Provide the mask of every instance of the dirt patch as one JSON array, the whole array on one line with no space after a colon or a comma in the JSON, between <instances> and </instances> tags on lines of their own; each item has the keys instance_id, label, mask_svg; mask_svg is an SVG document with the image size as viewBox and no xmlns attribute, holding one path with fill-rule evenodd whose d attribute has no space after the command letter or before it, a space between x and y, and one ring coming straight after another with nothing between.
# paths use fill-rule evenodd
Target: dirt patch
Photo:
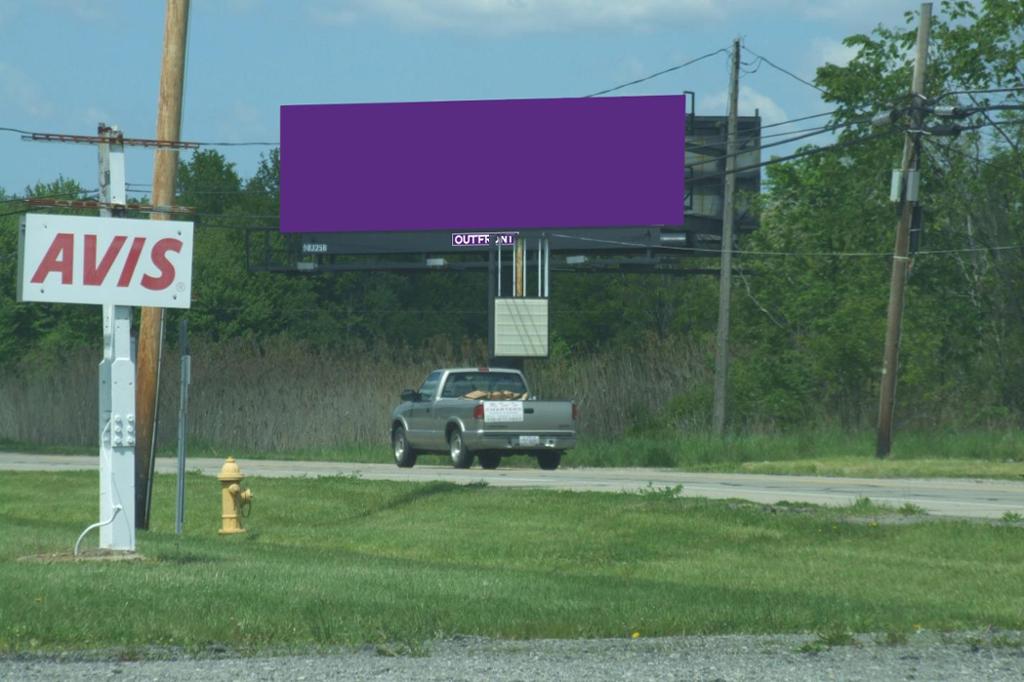
<instances>
[{"instance_id":1,"label":"dirt patch","mask_svg":"<svg viewBox=\"0 0 1024 682\"><path fill-rule=\"evenodd\" d=\"M88 549L82 551L76 556L70 551L32 555L18 558L18 561L48 563L90 561L112 562L145 561L146 559L143 555L133 552L104 549Z\"/></svg>"}]
</instances>

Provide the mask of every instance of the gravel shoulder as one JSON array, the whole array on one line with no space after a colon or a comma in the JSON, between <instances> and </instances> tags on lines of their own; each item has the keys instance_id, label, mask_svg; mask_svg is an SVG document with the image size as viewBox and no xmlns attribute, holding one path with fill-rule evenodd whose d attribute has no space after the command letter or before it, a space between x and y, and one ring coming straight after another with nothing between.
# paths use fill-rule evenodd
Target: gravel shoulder
<instances>
[{"instance_id":1,"label":"gravel shoulder","mask_svg":"<svg viewBox=\"0 0 1024 682\"><path fill-rule=\"evenodd\" d=\"M213 651L203 656L186 656L165 651L144 660L122 660L128 655L98 652L0 658L0 679L9 680L235 680L240 678L268 680L589 680L754 680L765 681L816 680L1021 680L1024 676L1024 632L985 632L975 633L915 633L896 645L885 643L885 636L859 635L849 644L829 647L814 635L750 636L743 635L595 640L554 640L508 641L461 637L430 642L411 650L406 646L381 645L314 655L257 656L242 658Z\"/></svg>"}]
</instances>

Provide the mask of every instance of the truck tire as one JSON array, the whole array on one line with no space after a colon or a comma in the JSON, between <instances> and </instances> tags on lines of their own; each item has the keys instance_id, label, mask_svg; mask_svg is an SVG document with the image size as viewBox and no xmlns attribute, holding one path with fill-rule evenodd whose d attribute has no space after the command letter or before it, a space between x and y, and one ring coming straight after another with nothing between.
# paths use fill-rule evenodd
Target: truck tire
<instances>
[{"instance_id":1,"label":"truck tire","mask_svg":"<svg viewBox=\"0 0 1024 682\"><path fill-rule=\"evenodd\" d=\"M478 454L478 459L482 468L492 470L497 469L501 460L501 455L497 453L488 452Z\"/></svg>"},{"instance_id":2,"label":"truck tire","mask_svg":"<svg viewBox=\"0 0 1024 682\"><path fill-rule=\"evenodd\" d=\"M542 470L553 470L557 469L560 463L562 455L562 451L547 451L537 453L537 459L539 466Z\"/></svg>"},{"instance_id":3,"label":"truck tire","mask_svg":"<svg viewBox=\"0 0 1024 682\"><path fill-rule=\"evenodd\" d=\"M449 434L448 441L451 460L454 467L458 469L467 469L471 466L473 459L472 453L465 447L462 434L459 428L453 428Z\"/></svg>"},{"instance_id":4,"label":"truck tire","mask_svg":"<svg viewBox=\"0 0 1024 682\"><path fill-rule=\"evenodd\" d=\"M393 451L396 464L399 468L410 468L415 465L417 458L417 452L409 445L404 427L398 426L393 429L392 439Z\"/></svg>"}]
</instances>

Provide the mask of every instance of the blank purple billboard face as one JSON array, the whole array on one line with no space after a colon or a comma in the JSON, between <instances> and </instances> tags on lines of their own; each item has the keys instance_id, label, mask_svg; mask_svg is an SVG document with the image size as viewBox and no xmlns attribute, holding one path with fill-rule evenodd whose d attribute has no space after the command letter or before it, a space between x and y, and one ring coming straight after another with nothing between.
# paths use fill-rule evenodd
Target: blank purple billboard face
<instances>
[{"instance_id":1,"label":"blank purple billboard face","mask_svg":"<svg viewBox=\"0 0 1024 682\"><path fill-rule=\"evenodd\" d=\"M685 96L627 97L281 106L281 231L286 232L366 232L430 230L551 229L639 226L681 226L684 214Z\"/></svg>"}]
</instances>

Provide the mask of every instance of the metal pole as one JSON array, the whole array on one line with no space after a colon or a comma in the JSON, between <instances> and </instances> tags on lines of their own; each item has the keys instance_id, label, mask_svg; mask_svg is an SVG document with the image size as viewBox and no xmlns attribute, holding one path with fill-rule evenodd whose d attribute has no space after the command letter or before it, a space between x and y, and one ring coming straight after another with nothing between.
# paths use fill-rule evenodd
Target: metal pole
<instances>
[{"instance_id":1,"label":"metal pole","mask_svg":"<svg viewBox=\"0 0 1024 682\"><path fill-rule=\"evenodd\" d=\"M183 528L185 500L185 478L187 451L187 415L191 360L188 339L187 319L183 318L180 322L179 331L179 342L181 350L180 390L178 430L177 465L177 496L175 533L181 535Z\"/></svg>"},{"instance_id":2,"label":"metal pole","mask_svg":"<svg viewBox=\"0 0 1024 682\"><path fill-rule=\"evenodd\" d=\"M542 297L543 264L543 238L539 238L537 241L537 296L538 298Z\"/></svg>"},{"instance_id":3,"label":"metal pole","mask_svg":"<svg viewBox=\"0 0 1024 682\"><path fill-rule=\"evenodd\" d=\"M136 465L136 506L135 522L138 529L149 528L149 515L152 481L152 465L155 452L160 360L162 352L163 326L163 311L159 308L143 307L141 314L138 348L137 390L138 420L138 442L135 453ZM180 136L189 0L167 0L165 21L164 44L157 112L156 137L160 140L180 141ZM169 206L173 204L178 155L177 149L158 149L155 154L152 203L156 206ZM169 215L156 213L150 219L167 219Z\"/></svg>"},{"instance_id":4,"label":"metal pole","mask_svg":"<svg viewBox=\"0 0 1024 682\"><path fill-rule=\"evenodd\" d=\"M912 87L912 125L906 134L901 166L902 200L900 220L897 227L892 266L885 344L881 381L876 453L879 458L887 457L891 450L902 318L905 299L905 288L909 264L908 250L910 229L918 197L909 195L907 179L910 171L916 171L919 165L920 137L924 114L923 107L925 76L932 4L924 2L921 6Z\"/></svg>"},{"instance_id":5,"label":"metal pole","mask_svg":"<svg viewBox=\"0 0 1024 682\"><path fill-rule=\"evenodd\" d=\"M135 427L135 399L134 386L135 368L131 355L131 306L103 305L104 356L99 366L99 448L100 488L99 519L110 519L110 523L101 523L99 543L100 548L128 551L135 551L135 527L134 520L136 499L134 463ZM99 144L99 175L100 201L109 204L126 204L124 146L120 141L123 135L115 128L100 124L99 135L110 140ZM100 217L113 217L113 211L101 208Z\"/></svg>"},{"instance_id":6,"label":"metal pole","mask_svg":"<svg viewBox=\"0 0 1024 682\"><path fill-rule=\"evenodd\" d=\"M494 365L495 335L494 324L495 310L496 274L496 248L500 250L500 244L495 248L490 248L488 254L488 298L487 302L488 308L488 365Z\"/></svg>"},{"instance_id":7,"label":"metal pole","mask_svg":"<svg viewBox=\"0 0 1024 682\"><path fill-rule=\"evenodd\" d=\"M549 299L550 295L550 243L549 238L545 237L544 243L545 263L545 282L544 297Z\"/></svg>"},{"instance_id":8,"label":"metal pole","mask_svg":"<svg viewBox=\"0 0 1024 682\"><path fill-rule=\"evenodd\" d=\"M720 293L715 365L713 414L713 430L719 437L724 436L726 423L727 383L729 359L728 354L728 342L730 326L731 280L731 270L733 233L737 130L738 89L740 56L740 41L737 37L733 43L731 70L724 188L723 221L721 240Z\"/></svg>"}]
</instances>

